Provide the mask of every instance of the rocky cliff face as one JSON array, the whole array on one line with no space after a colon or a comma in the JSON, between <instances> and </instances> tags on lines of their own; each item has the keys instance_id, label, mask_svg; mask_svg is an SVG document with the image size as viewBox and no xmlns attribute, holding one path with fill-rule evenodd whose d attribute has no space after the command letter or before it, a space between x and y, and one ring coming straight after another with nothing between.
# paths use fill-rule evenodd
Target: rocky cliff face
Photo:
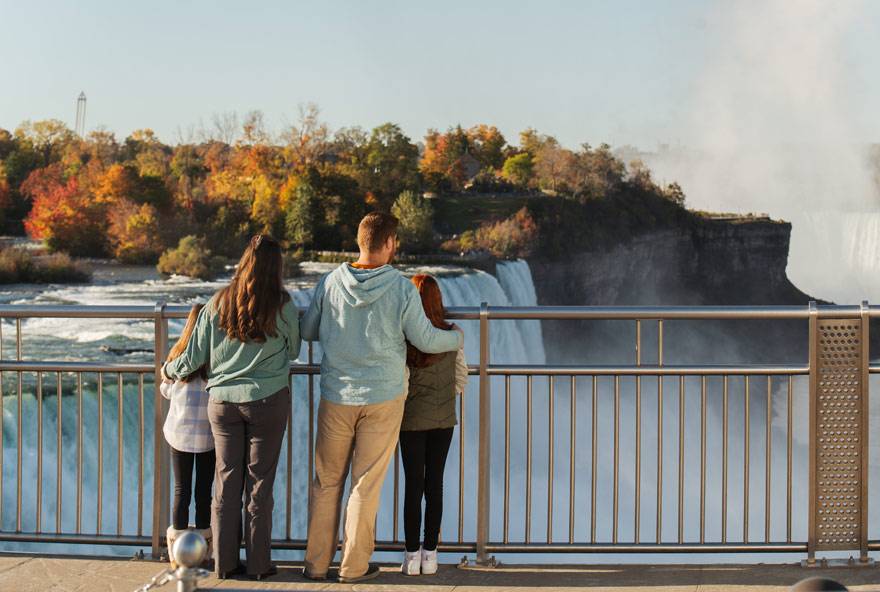
<instances>
[{"instance_id":1,"label":"rocky cliff face","mask_svg":"<svg viewBox=\"0 0 880 592\"><path fill-rule=\"evenodd\" d=\"M608 250L574 253L566 260L529 260L540 304L573 305L637 305L730 304L806 304L810 298L789 282L786 272L791 224L760 220L744 221L707 220L693 229L669 230L641 235L636 239Z\"/></svg>"},{"instance_id":2,"label":"rocky cliff face","mask_svg":"<svg viewBox=\"0 0 880 592\"><path fill-rule=\"evenodd\" d=\"M791 225L767 220L706 220L692 228L649 233L608 250L573 253L565 260L530 259L530 265L540 305L738 305L807 304L810 299L787 279L786 272ZM666 324L666 363L722 363L749 362L780 363L804 359L807 350L806 323L798 321L689 322L677 321ZM634 344L634 322L615 321L574 323L544 322L548 359L558 363L629 363ZM656 323L643 323L643 336L649 349L653 347Z\"/></svg>"}]
</instances>

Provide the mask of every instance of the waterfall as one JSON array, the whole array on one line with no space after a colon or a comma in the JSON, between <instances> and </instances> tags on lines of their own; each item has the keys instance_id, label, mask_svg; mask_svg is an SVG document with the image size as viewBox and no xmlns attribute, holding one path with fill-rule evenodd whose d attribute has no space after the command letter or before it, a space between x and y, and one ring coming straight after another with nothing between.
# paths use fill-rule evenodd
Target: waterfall
<instances>
[{"instance_id":1,"label":"waterfall","mask_svg":"<svg viewBox=\"0 0 880 592\"><path fill-rule=\"evenodd\" d=\"M152 349L153 326L151 321L112 319L29 319L22 321L25 359L120 361L119 356L99 350L99 345L109 344L125 348ZM212 294L222 283L176 279L168 282L154 281L54 288L9 302L36 304L151 304L156 301L187 302ZM536 305L535 293L527 263L521 261L498 264L498 278L481 271L464 272L436 270L446 306L477 306L484 301L494 306ZM123 489L122 535L137 534L137 496L140 414L136 376L125 376L122 393ZM306 524L308 425L307 376L295 376L291 435L294 455L291 464L291 537L306 538ZM98 531L97 516L98 487L98 424L97 374L85 374L83 383L82 468L82 531L88 533ZM107 534L116 533L117 505L118 417L116 374L103 375L103 453L100 532ZM36 505L38 412L36 376L25 373L22 384L22 531L33 531L36 526ZM62 377L62 508L61 531L72 532L76 526L77 459L78 439L76 378ZM17 517L16 504L18 404L16 373L6 372L3 377L3 409L2 530L15 530ZM45 374L43 388L42 419L43 437L42 464L41 529L46 532L54 532L57 471L57 406L55 374ZM539 321L492 321L490 346L492 363L543 363L545 358ZM153 425L152 376L145 376L142 532L149 533L152 525L152 471ZM476 472L475 458L477 429L478 395L477 380L472 377L465 399L465 472L468 511L474 511ZM286 535L287 445L283 445L275 487L274 537L282 539ZM479 322L461 320L468 363L476 364L479 359ZM65 546L67 552L129 555L129 549L119 547ZM0 542L1 550L58 551L60 546ZM450 487L449 496L456 499L444 518L444 533L450 533L456 523L457 491ZM379 517L379 538L391 538L392 518L386 509ZM307 306L311 298L311 289L300 286L290 291L297 305ZM4 352L14 351L14 323L3 323ZM151 352L137 352L122 357L125 362L152 362ZM450 453L449 474L457 473L458 436ZM388 478L383 493L383 508L391 508L392 479ZM500 406L501 381L493 379L493 398ZM183 320L169 321L171 335L179 334ZM298 361L306 362L309 356L304 346ZM320 361L320 348L314 347L314 362ZM315 379L315 403L320 396ZM470 523L464 535L473 537Z\"/></svg>"},{"instance_id":2,"label":"waterfall","mask_svg":"<svg viewBox=\"0 0 880 592\"><path fill-rule=\"evenodd\" d=\"M874 302L880 301L880 212L848 212L826 211L803 213L792 218L792 232L788 271L789 277L796 286L811 296L844 304L856 304L864 299Z\"/></svg>"}]
</instances>

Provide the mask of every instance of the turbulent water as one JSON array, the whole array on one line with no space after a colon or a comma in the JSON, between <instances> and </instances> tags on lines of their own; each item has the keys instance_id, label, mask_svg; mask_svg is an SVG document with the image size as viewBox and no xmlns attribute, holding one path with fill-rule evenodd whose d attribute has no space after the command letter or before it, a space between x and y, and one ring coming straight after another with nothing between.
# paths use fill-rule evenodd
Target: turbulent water
<instances>
[{"instance_id":1,"label":"turbulent water","mask_svg":"<svg viewBox=\"0 0 880 592\"><path fill-rule=\"evenodd\" d=\"M77 472L78 434L77 382L74 376L61 377L61 532L74 532L77 528L76 504L78 485L81 481L82 514L79 518L82 533L117 533L119 387L116 373L102 376L102 409L98 404L98 375L85 374L82 385L82 473ZM82 360L112 362L152 363L152 321L64 319L27 319L22 322L22 353L25 360ZM40 527L43 531L55 531L58 459L58 406L56 374L44 374L41 396L34 375L25 373L22 379L21 416L22 460L21 531L37 531L37 488L38 462L42 463ZM146 376L143 401L139 401L137 376L123 375L121 401L123 456L121 533L128 535L151 530L153 417L152 376ZM158 301L187 304L212 294L223 282L201 282L176 278L169 280L105 282L87 286L55 287L45 290L20 285L0 294L0 301L11 304L150 305ZM434 268L418 269L438 274L446 306L477 306L483 301L495 306L536 304L528 266L522 261L498 264L499 279L481 271ZM16 483L19 469L17 448L19 419L16 374L6 372L3 377L3 419L2 530L15 531L19 517ZM291 477L292 510L289 536L305 539L305 512L301 501L306 499L308 418L307 379L298 376L294 381L293 450ZM492 325L491 344L493 359L506 362L543 363L544 355L539 322L500 322ZM275 537L286 537L287 460L284 446L276 487ZM307 306L317 276L329 267L314 265L304 279L288 286L297 304ZM473 380L465 401L465 446L469 457L475 450L476 426L467 420L476 415L476 388ZM462 320L469 362L477 364L479 352L478 323ZM15 351L14 324L6 320L2 325L4 357L12 357ZM392 538L392 518L386 511L380 518L379 537ZM101 487L98 468L99 411L103 415ZM169 324L172 337L181 331L182 321L174 320ZM466 479L475 484L475 468L466 462ZM383 503L391 504L390 478ZM143 476L143 496L138 498L138 477ZM144 421L142 462L140 455L142 416ZM458 438L449 456L457 458ZM0 548L15 549L22 545L5 543ZM447 515L449 524L456 522L454 510ZM38 422L42 422L42 447L39 443ZM305 362L309 355L304 347L299 361ZM320 360L320 348L315 347L314 360ZM473 537L469 524L464 536Z\"/></svg>"}]
</instances>

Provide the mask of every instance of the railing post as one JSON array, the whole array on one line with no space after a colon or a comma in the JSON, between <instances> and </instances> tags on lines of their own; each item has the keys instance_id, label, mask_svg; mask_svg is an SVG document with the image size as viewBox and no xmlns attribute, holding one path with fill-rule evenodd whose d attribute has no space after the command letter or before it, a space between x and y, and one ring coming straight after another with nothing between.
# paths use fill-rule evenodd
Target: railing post
<instances>
[{"instance_id":1,"label":"railing post","mask_svg":"<svg viewBox=\"0 0 880 592\"><path fill-rule=\"evenodd\" d=\"M810 388L809 521L807 566L816 565L816 551L849 551L858 549L861 563L868 563L867 519L868 501L868 444L869 314L868 302L862 302L858 315L820 315L815 303L810 303Z\"/></svg>"},{"instance_id":2,"label":"railing post","mask_svg":"<svg viewBox=\"0 0 880 592\"><path fill-rule=\"evenodd\" d=\"M490 489L491 485L490 472L491 416L491 398L490 378L488 374L488 368L490 357L490 339L489 330L488 303L482 302L480 309L480 348L479 371L479 431L478 476L477 525L477 564L482 565L494 565L494 558L489 557L486 548L489 541L490 529Z\"/></svg>"},{"instance_id":3,"label":"railing post","mask_svg":"<svg viewBox=\"0 0 880 592\"><path fill-rule=\"evenodd\" d=\"M162 380L162 367L167 349L168 325L165 316L166 303L160 302L155 305L154 312L154 397L153 404L154 408L153 421L153 492L152 515L152 558L157 559L161 556L162 536L167 525L163 524L165 517L164 507L166 503L168 486L168 477L167 456L165 442L162 432L164 417L164 410L163 399L160 392L160 387Z\"/></svg>"},{"instance_id":4,"label":"railing post","mask_svg":"<svg viewBox=\"0 0 880 592\"><path fill-rule=\"evenodd\" d=\"M808 345L809 357L808 361L809 371L809 439L810 445L808 474L809 478L808 529L807 554L807 565L814 565L817 540L817 524L816 517L817 489L816 445L817 431L818 365L817 355L818 345L818 309L816 301L809 301L809 316Z\"/></svg>"}]
</instances>

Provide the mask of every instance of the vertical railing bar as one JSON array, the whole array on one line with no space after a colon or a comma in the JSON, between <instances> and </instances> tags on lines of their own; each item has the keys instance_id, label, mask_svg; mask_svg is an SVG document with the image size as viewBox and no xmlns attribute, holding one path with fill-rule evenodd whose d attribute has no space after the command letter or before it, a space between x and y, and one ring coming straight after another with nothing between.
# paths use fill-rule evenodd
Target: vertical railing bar
<instances>
[{"instance_id":1,"label":"vertical railing bar","mask_svg":"<svg viewBox=\"0 0 880 592\"><path fill-rule=\"evenodd\" d=\"M138 372L138 467L137 490L137 503L138 507L137 520L137 535L141 536L143 531L144 478L143 480L144 466L145 430L144 422L145 418L144 409L144 375Z\"/></svg>"},{"instance_id":2,"label":"vertical railing bar","mask_svg":"<svg viewBox=\"0 0 880 592\"><path fill-rule=\"evenodd\" d=\"M292 462L293 448L293 398L291 397L290 407L288 411L286 438L286 489L285 512L285 540L291 540L292 515L292 501L293 493L292 489L293 483L292 474L293 466ZM288 385L291 385L291 392L293 392L291 381L291 376L288 376Z\"/></svg>"},{"instance_id":3,"label":"vertical railing bar","mask_svg":"<svg viewBox=\"0 0 880 592\"><path fill-rule=\"evenodd\" d=\"M793 423L792 404L793 400L793 377L789 374L787 389L787 416L786 439L786 542L790 543L792 539L792 465Z\"/></svg>"},{"instance_id":4,"label":"vertical railing bar","mask_svg":"<svg viewBox=\"0 0 880 592\"><path fill-rule=\"evenodd\" d=\"M596 543L596 516L597 502L596 498L597 482L597 445L598 441L597 434L597 405L598 399L597 376L593 375L591 379L592 397L591 408L591 498L591 543Z\"/></svg>"},{"instance_id":5,"label":"vertical railing bar","mask_svg":"<svg viewBox=\"0 0 880 592\"><path fill-rule=\"evenodd\" d=\"M164 502L168 491L167 456L164 438L161 436L164 417L163 411L164 407L160 387L163 380L162 367L167 351L167 321L164 314L165 310L165 303L159 302L154 307L154 381L153 404L153 472L151 552L153 559L159 559L161 552L164 515Z\"/></svg>"},{"instance_id":6,"label":"vertical railing bar","mask_svg":"<svg viewBox=\"0 0 880 592\"><path fill-rule=\"evenodd\" d=\"M744 378L744 443L743 492L743 543L748 543L749 537L749 485L750 463L750 378L747 374Z\"/></svg>"},{"instance_id":7,"label":"vertical railing bar","mask_svg":"<svg viewBox=\"0 0 880 592\"><path fill-rule=\"evenodd\" d=\"M510 426L511 376L506 374L504 378L505 384L505 426L504 431L505 437L504 461L505 465L504 470L504 498L503 521L503 541L505 545L509 543L509 516L510 496Z\"/></svg>"},{"instance_id":8,"label":"vertical railing bar","mask_svg":"<svg viewBox=\"0 0 880 592\"><path fill-rule=\"evenodd\" d=\"M95 534L101 535L102 523L103 476L103 376L103 372L98 372L97 397L98 418L97 419L97 479L96 504L96 529Z\"/></svg>"},{"instance_id":9,"label":"vertical railing bar","mask_svg":"<svg viewBox=\"0 0 880 592\"><path fill-rule=\"evenodd\" d=\"M722 495L721 499L722 507L722 516L721 533L722 543L727 543L728 501L728 439L729 385L729 375L723 375L723 400L722 404L723 408L722 429Z\"/></svg>"},{"instance_id":10,"label":"vertical railing bar","mask_svg":"<svg viewBox=\"0 0 880 592\"><path fill-rule=\"evenodd\" d=\"M82 525L81 523L82 513L83 473L83 398L82 372L77 372L77 474L76 507L76 534L82 534Z\"/></svg>"},{"instance_id":11,"label":"vertical railing bar","mask_svg":"<svg viewBox=\"0 0 880 592\"><path fill-rule=\"evenodd\" d=\"M554 427L555 380L553 376L548 376L548 474L547 491L548 495L547 514L547 544L552 543L553 506L554 456L554 440L555 440Z\"/></svg>"},{"instance_id":12,"label":"vertical railing bar","mask_svg":"<svg viewBox=\"0 0 880 592\"><path fill-rule=\"evenodd\" d=\"M17 371L17 469L16 498L17 502L16 513L16 532L21 532L22 528L22 464L23 454L22 445L22 371ZM20 362L22 357L21 336L21 318L16 318L16 359Z\"/></svg>"},{"instance_id":13,"label":"vertical railing bar","mask_svg":"<svg viewBox=\"0 0 880 592\"><path fill-rule=\"evenodd\" d=\"M61 530L62 504L63 487L62 486L62 477L63 443L62 445L63 427L62 394L62 374L59 370L56 377L56 399L57 409L56 416L57 420L56 424L57 430L56 455L56 534L60 534Z\"/></svg>"},{"instance_id":14,"label":"vertical railing bar","mask_svg":"<svg viewBox=\"0 0 880 592\"><path fill-rule=\"evenodd\" d=\"M662 375L657 377L658 385L658 410L657 417L658 421L657 442L657 507L656 530L656 542L659 544L662 538L663 499L663 477L662 473L663 465L663 397L664 379ZM658 366L662 367L664 363L663 348L663 338L664 328L663 321L661 318L658 322Z\"/></svg>"},{"instance_id":15,"label":"vertical railing bar","mask_svg":"<svg viewBox=\"0 0 880 592\"><path fill-rule=\"evenodd\" d=\"M43 470L43 381L42 372L38 371L37 375L37 465L36 496L35 503L36 511L35 532L40 533L42 529L41 517L42 515L42 492Z\"/></svg>"},{"instance_id":16,"label":"vertical railing bar","mask_svg":"<svg viewBox=\"0 0 880 592\"><path fill-rule=\"evenodd\" d=\"M400 462L400 448L399 441L394 450L393 485L393 506L392 510L393 514L392 524L393 532L392 540L396 543L399 542L399 504Z\"/></svg>"},{"instance_id":17,"label":"vertical railing bar","mask_svg":"<svg viewBox=\"0 0 880 592\"><path fill-rule=\"evenodd\" d=\"M531 474L532 466L532 405L533 379L532 375L527 375L527 384L526 437L526 496L525 519L525 530L524 537L526 544L530 543L531 535L532 482Z\"/></svg>"},{"instance_id":18,"label":"vertical railing bar","mask_svg":"<svg viewBox=\"0 0 880 592\"><path fill-rule=\"evenodd\" d=\"M663 488L663 381L663 377L658 375L657 422L657 479L656 522L656 543L660 544L662 537Z\"/></svg>"},{"instance_id":19,"label":"vertical railing bar","mask_svg":"<svg viewBox=\"0 0 880 592\"><path fill-rule=\"evenodd\" d=\"M575 513L576 459L576 376L572 375L570 381L570 448L569 485L570 489L569 494L569 543L574 544Z\"/></svg>"},{"instance_id":20,"label":"vertical railing bar","mask_svg":"<svg viewBox=\"0 0 880 592\"><path fill-rule=\"evenodd\" d=\"M117 463L117 535L121 535L123 526L123 512L122 514L123 500L124 466L124 392L123 375L120 371L117 376L117 418L118 422Z\"/></svg>"},{"instance_id":21,"label":"vertical railing bar","mask_svg":"<svg viewBox=\"0 0 880 592\"><path fill-rule=\"evenodd\" d=\"M459 475L458 524L457 540L459 544L463 542L464 515L464 475L465 447L466 441L465 437L466 427L466 407L463 396L459 401Z\"/></svg>"},{"instance_id":22,"label":"vertical railing bar","mask_svg":"<svg viewBox=\"0 0 880 592\"><path fill-rule=\"evenodd\" d=\"M612 543L616 544L618 540L619 502L619 443L620 421L620 375L614 375L614 423L613 427L614 431L613 454L613 507L612 518L613 522L612 533Z\"/></svg>"},{"instance_id":23,"label":"vertical railing bar","mask_svg":"<svg viewBox=\"0 0 880 592\"><path fill-rule=\"evenodd\" d=\"M486 548L489 542L490 526L491 478L490 470L491 460L491 393L490 378L488 374L488 366L490 362L490 343L489 308L487 302L482 302L480 309L480 346L479 417L478 476L477 523L477 562L483 564L488 563L489 557Z\"/></svg>"},{"instance_id":24,"label":"vertical railing bar","mask_svg":"<svg viewBox=\"0 0 880 592\"><path fill-rule=\"evenodd\" d=\"M634 541L637 545L640 541L640 496L641 474L641 376L636 376L636 443L635 466L635 488L634 511ZM636 319L636 365L641 367L641 319Z\"/></svg>"},{"instance_id":25,"label":"vertical railing bar","mask_svg":"<svg viewBox=\"0 0 880 592\"><path fill-rule=\"evenodd\" d=\"M700 544L705 543L706 502L706 465L707 433L707 378L705 375L701 377L701 440L700 451L701 457L700 466Z\"/></svg>"},{"instance_id":26,"label":"vertical railing bar","mask_svg":"<svg viewBox=\"0 0 880 592\"><path fill-rule=\"evenodd\" d=\"M4 423L2 418L5 417L4 410L4 397L5 393L4 378L4 373L0 370L0 530L3 530L3 502L4 496L3 491L4 489L3 484L5 447L4 444ZM0 359L4 359L3 334L3 318L0 316Z\"/></svg>"},{"instance_id":27,"label":"vertical railing bar","mask_svg":"<svg viewBox=\"0 0 880 592\"><path fill-rule=\"evenodd\" d=\"M683 543L684 507L684 444L685 396L685 376L679 376L679 421L678 430L679 434L678 451L679 453L678 464L678 544Z\"/></svg>"},{"instance_id":28,"label":"vertical railing bar","mask_svg":"<svg viewBox=\"0 0 880 592\"><path fill-rule=\"evenodd\" d=\"M635 489L634 496L634 543L638 544L640 540L640 501L641 493L640 489L641 481L641 418L642 414L641 409L641 377L637 375L636 379L635 422L635 451L634 484Z\"/></svg>"},{"instance_id":29,"label":"vertical railing bar","mask_svg":"<svg viewBox=\"0 0 880 592\"><path fill-rule=\"evenodd\" d=\"M766 448L765 473L765 542L770 543L771 509L771 478L772 440L771 436L772 418L772 376L768 375L767 380L766 422L766 439L765 444Z\"/></svg>"},{"instance_id":30,"label":"vertical railing bar","mask_svg":"<svg viewBox=\"0 0 880 592\"><path fill-rule=\"evenodd\" d=\"M311 486L314 479L314 467L315 417L314 394L314 375L310 372L308 376L308 457L307 494L309 502L311 502L312 490ZM314 343L309 340L307 348L308 365L314 365Z\"/></svg>"}]
</instances>

